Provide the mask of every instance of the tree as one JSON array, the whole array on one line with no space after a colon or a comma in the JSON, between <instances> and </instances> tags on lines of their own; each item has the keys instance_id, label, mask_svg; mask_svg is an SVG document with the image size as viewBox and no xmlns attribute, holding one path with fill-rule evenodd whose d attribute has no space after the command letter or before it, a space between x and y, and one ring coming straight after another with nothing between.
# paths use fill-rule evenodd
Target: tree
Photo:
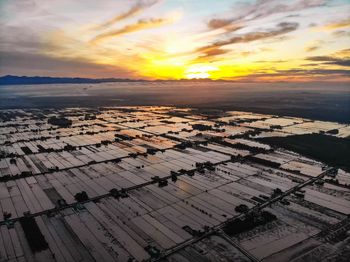
<instances>
[{"instance_id":1,"label":"tree","mask_svg":"<svg viewBox=\"0 0 350 262\"><path fill-rule=\"evenodd\" d=\"M235 207L235 211L239 213L245 213L249 210L248 206L245 205L245 204L241 204Z\"/></svg>"}]
</instances>

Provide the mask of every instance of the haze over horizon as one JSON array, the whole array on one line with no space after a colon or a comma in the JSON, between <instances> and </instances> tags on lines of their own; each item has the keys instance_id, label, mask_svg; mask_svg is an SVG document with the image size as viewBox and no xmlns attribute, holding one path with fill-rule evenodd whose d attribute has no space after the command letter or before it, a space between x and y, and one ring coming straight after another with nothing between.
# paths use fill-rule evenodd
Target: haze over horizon
<instances>
[{"instance_id":1,"label":"haze over horizon","mask_svg":"<svg viewBox=\"0 0 350 262\"><path fill-rule=\"evenodd\" d=\"M131 1L117 1L107 0L102 3L90 0L82 1L5 0L0 3L1 12L0 21L1 26L0 61L0 75L19 75L36 76L104 78L109 77L153 80L154 79L184 79L202 78L253 81L316 81L349 82L350 51L349 47L350 25L350 0L306 0L283 1L274 0L240 1L171 1L167 0Z\"/></svg>"}]
</instances>

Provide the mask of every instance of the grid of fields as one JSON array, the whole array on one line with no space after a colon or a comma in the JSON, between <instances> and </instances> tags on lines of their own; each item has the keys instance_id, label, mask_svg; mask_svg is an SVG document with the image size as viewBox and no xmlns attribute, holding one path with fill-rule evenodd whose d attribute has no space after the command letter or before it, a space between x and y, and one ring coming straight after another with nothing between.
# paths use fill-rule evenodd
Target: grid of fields
<instances>
[{"instance_id":1,"label":"grid of fields","mask_svg":"<svg viewBox=\"0 0 350 262\"><path fill-rule=\"evenodd\" d=\"M303 252L312 258L317 255L317 250L323 250L326 256L338 257L349 251L346 242L348 238L344 232L349 229L350 201L350 174L301 155L258 142L256 138L275 136L281 137L299 134L319 133L344 139L349 136L349 125L296 118L231 111L210 114L191 109L167 107L112 107L98 109L84 108L13 110L1 110L0 116L0 261L211 261L298 261L304 259ZM52 119L60 119L56 124Z\"/></svg>"}]
</instances>

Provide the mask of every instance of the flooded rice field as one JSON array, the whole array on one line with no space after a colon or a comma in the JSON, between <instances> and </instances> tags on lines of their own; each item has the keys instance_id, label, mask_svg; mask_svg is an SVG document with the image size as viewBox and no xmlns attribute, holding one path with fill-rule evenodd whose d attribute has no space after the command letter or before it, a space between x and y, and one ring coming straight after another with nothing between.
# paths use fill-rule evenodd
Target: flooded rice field
<instances>
[{"instance_id":1,"label":"flooded rice field","mask_svg":"<svg viewBox=\"0 0 350 262\"><path fill-rule=\"evenodd\" d=\"M286 137L315 133L345 141L350 134L349 125L343 123L316 121L308 119L238 111L205 112L201 109L151 106L127 107L91 107L24 109L0 109L0 261L177 261L292 261L314 261L318 258L318 251L322 250L325 261L335 261L349 253L349 237L346 233L350 228L350 173L340 168L304 155L261 142L259 138L273 136Z\"/></svg>"},{"instance_id":2,"label":"flooded rice field","mask_svg":"<svg viewBox=\"0 0 350 262\"><path fill-rule=\"evenodd\" d=\"M229 110L238 110L268 114L273 114L307 118L327 121L350 122L350 90L348 84L316 83L247 83L214 81L210 82L156 81L152 82L109 83L97 84L56 84L9 86L0 86L0 108L60 107L123 106L146 105L218 108Z\"/></svg>"}]
</instances>

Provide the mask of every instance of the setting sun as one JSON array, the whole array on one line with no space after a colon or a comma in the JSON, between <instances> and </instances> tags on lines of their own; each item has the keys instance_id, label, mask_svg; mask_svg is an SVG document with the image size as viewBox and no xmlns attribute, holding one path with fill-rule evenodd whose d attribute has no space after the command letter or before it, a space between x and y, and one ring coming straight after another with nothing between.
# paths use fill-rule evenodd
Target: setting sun
<instances>
[{"instance_id":1,"label":"setting sun","mask_svg":"<svg viewBox=\"0 0 350 262\"><path fill-rule=\"evenodd\" d=\"M197 73L190 73L186 74L186 78L189 79L203 79L210 78L210 74L205 72L199 72Z\"/></svg>"},{"instance_id":2,"label":"setting sun","mask_svg":"<svg viewBox=\"0 0 350 262\"><path fill-rule=\"evenodd\" d=\"M217 67L209 65L200 65L196 64L198 65L193 65L189 67L186 71L185 76L188 79L199 79L210 78L211 76L210 72L217 71L218 69Z\"/></svg>"}]
</instances>

